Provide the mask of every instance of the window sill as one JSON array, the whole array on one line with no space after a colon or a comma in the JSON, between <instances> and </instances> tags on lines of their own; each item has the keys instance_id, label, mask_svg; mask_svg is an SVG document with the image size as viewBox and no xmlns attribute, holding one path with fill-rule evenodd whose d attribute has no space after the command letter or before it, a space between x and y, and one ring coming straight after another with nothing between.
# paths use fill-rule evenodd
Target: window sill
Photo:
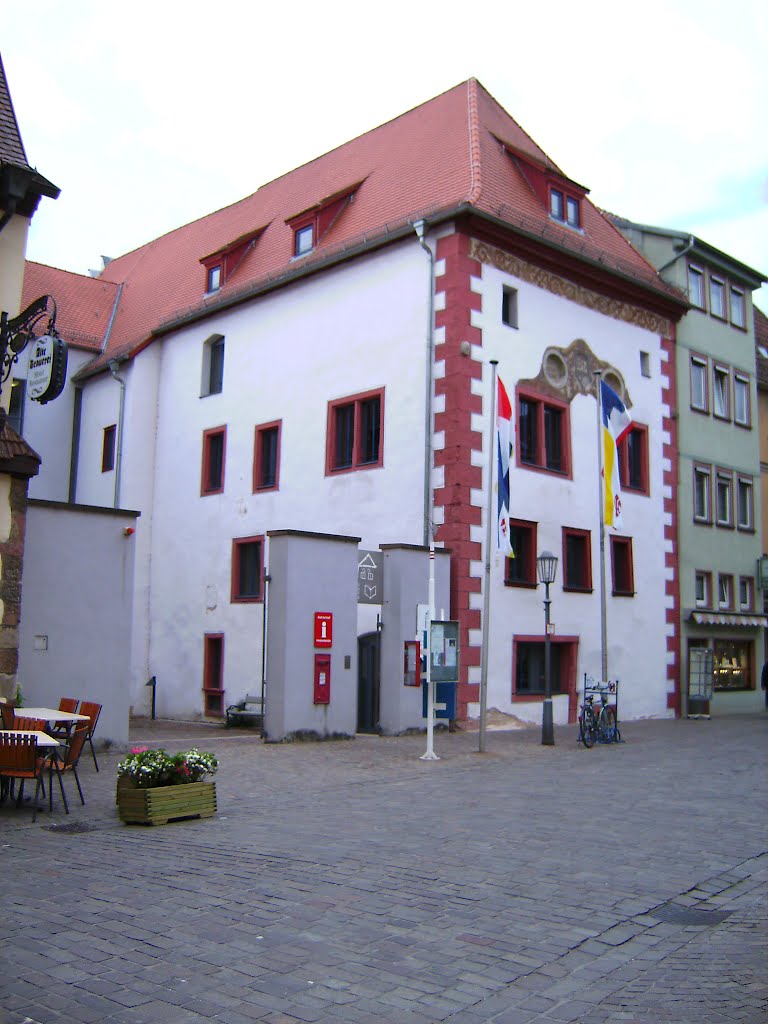
<instances>
[{"instance_id":1,"label":"window sill","mask_svg":"<svg viewBox=\"0 0 768 1024\"><path fill-rule=\"evenodd\" d=\"M232 596L230 599L230 603L235 604L246 604L263 603L263 596Z\"/></svg>"},{"instance_id":2,"label":"window sill","mask_svg":"<svg viewBox=\"0 0 768 1024\"><path fill-rule=\"evenodd\" d=\"M584 586L566 585L564 584L562 588L564 592L573 593L593 594L593 586Z\"/></svg>"},{"instance_id":3,"label":"window sill","mask_svg":"<svg viewBox=\"0 0 768 1024\"><path fill-rule=\"evenodd\" d=\"M513 580L505 579L505 586L529 589L536 589L538 584L534 581Z\"/></svg>"},{"instance_id":4,"label":"window sill","mask_svg":"<svg viewBox=\"0 0 768 1024\"><path fill-rule=\"evenodd\" d=\"M612 590L612 596L616 597L633 598L637 592L631 591L622 591Z\"/></svg>"}]
</instances>

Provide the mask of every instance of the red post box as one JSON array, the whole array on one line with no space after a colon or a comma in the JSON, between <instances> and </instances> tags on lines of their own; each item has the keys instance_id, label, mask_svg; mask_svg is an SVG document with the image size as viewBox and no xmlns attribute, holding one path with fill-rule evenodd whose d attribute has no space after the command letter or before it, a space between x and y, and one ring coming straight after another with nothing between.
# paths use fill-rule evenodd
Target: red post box
<instances>
[{"instance_id":1,"label":"red post box","mask_svg":"<svg viewBox=\"0 0 768 1024\"><path fill-rule=\"evenodd\" d=\"M331 658L330 654L315 654L314 659L314 705L326 705L330 703L331 678Z\"/></svg>"}]
</instances>

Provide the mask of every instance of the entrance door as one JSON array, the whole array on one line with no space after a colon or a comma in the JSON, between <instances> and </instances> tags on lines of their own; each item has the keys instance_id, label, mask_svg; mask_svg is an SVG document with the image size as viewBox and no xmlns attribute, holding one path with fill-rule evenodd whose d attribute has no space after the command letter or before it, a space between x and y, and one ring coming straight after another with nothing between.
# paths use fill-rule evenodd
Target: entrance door
<instances>
[{"instance_id":1,"label":"entrance door","mask_svg":"<svg viewBox=\"0 0 768 1024\"><path fill-rule=\"evenodd\" d=\"M358 696L357 731L361 733L374 733L378 731L379 723L379 691L380 687L379 664L380 634L376 631L358 637Z\"/></svg>"}]
</instances>

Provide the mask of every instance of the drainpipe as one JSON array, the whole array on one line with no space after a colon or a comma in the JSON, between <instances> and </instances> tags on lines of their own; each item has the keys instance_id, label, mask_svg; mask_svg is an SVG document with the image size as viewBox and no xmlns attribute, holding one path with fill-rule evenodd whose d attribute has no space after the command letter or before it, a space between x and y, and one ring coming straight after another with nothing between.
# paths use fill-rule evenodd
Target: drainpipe
<instances>
[{"instance_id":1,"label":"drainpipe","mask_svg":"<svg viewBox=\"0 0 768 1024\"><path fill-rule=\"evenodd\" d=\"M117 446L115 464L114 508L120 508L120 492L122 461L122 454L123 432L125 401L125 380L117 375L116 370L119 364L117 360L111 360L108 365L110 373L120 386L119 414L118 418L117 441Z\"/></svg>"},{"instance_id":2,"label":"drainpipe","mask_svg":"<svg viewBox=\"0 0 768 1024\"><path fill-rule=\"evenodd\" d=\"M433 542L432 495L433 399L434 342L433 335L434 303L434 277L435 255L425 241L426 221L422 219L413 224L421 246L427 254L429 263L428 319L426 341L426 382L424 480L424 508L423 544L426 548Z\"/></svg>"},{"instance_id":3,"label":"drainpipe","mask_svg":"<svg viewBox=\"0 0 768 1024\"><path fill-rule=\"evenodd\" d=\"M695 238L693 235L689 235L689 240L685 247L671 259L657 269L657 273L661 276L662 271L669 267L679 259L687 254L694 246L695 242Z\"/></svg>"}]
</instances>

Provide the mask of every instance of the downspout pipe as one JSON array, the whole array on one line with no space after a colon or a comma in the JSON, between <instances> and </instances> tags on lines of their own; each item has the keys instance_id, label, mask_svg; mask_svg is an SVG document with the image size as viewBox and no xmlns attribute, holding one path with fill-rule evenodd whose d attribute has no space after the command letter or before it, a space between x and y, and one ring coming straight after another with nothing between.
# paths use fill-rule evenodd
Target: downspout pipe
<instances>
[{"instance_id":1,"label":"downspout pipe","mask_svg":"<svg viewBox=\"0 0 768 1024\"><path fill-rule=\"evenodd\" d=\"M117 360L111 360L108 365L110 373L120 387L120 392L117 437L117 447L115 461L115 474L114 507L119 509L120 503L123 435L126 385L124 379L118 376L116 371L119 364Z\"/></svg>"},{"instance_id":2,"label":"downspout pipe","mask_svg":"<svg viewBox=\"0 0 768 1024\"><path fill-rule=\"evenodd\" d=\"M427 222L422 219L413 223L420 245L427 254L429 261L428 302L428 318L426 338L426 368L425 425L424 482L423 534L423 547L428 547L433 541L432 476L433 446L433 431L434 347L433 325L434 317L434 279L435 255L428 245L425 238Z\"/></svg>"},{"instance_id":3,"label":"downspout pipe","mask_svg":"<svg viewBox=\"0 0 768 1024\"><path fill-rule=\"evenodd\" d=\"M686 255L694 247L695 241L695 236L689 234L689 239L685 247L672 258L662 265L661 267L657 268L657 273L660 275L666 269L678 260Z\"/></svg>"}]
</instances>

